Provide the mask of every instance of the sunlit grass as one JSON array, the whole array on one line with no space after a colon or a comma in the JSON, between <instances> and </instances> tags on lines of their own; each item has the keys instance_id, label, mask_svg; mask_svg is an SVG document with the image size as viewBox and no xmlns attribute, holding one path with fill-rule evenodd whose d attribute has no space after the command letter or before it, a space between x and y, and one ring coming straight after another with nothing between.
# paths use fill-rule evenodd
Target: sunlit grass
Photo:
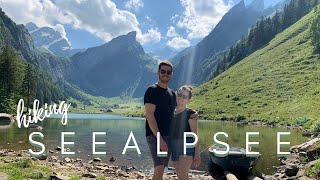
<instances>
[{"instance_id":1,"label":"sunlit grass","mask_svg":"<svg viewBox=\"0 0 320 180\"><path fill-rule=\"evenodd\" d=\"M319 120L319 112L317 107L320 107L320 59L319 55L313 54L313 49L310 39L310 33L308 29L309 23L313 14L311 13L283 32L279 34L265 47L257 51L220 75L214 79L196 88L194 92L195 95L190 105L193 108L199 111L200 117L207 119L237 119L241 116L241 120L265 120L277 122L284 124L295 124L299 118Z\"/></svg>"}]
</instances>

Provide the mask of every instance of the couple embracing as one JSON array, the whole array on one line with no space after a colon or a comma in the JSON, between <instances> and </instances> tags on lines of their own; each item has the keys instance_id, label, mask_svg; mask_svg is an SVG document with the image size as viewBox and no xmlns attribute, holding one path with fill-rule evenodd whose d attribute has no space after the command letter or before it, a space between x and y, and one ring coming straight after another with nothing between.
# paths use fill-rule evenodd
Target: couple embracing
<instances>
[{"instance_id":1,"label":"couple embracing","mask_svg":"<svg viewBox=\"0 0 320 180\"><path fill-rule=\"evenodd\" d=\"M186 107L192 96L192 87L187 85L180 87L176 93L169 88L168 84L172 76L173 71L173 67L171 63L167 61L162 61L158 67L158 82L150 86L147 90L144 96L145 113L146 121L146 134L147 142L151 152L154 164L154 169L153 180L159 179L160 180L163 178L164 169L168 164L170 156L179 179L183 180L188 179L188 173L192 163L197 167L201 162L200 155L199 142L195 148L187 148L186 155L184 155L183 138L183 132L192 132L198 135L197 131L198 123L198 114L194 111ZM168 156L165 157L157 155L157 132L160 132L160 151L168 151ZM193 138L187 138L185 142L189 143L194 141Z\"/></svg>"}]
</instances>

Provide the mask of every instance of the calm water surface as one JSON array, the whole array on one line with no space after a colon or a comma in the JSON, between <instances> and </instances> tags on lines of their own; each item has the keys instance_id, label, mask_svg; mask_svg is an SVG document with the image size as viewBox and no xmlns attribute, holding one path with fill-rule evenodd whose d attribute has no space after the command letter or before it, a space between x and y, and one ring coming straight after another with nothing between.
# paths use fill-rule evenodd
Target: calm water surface
<instances>
[{"instance_id":1,"label":"calm water surface","mask_svg":"<svg viewBox=\"0 0 320 180\"><path fill-rule=\"evenodd\" d=\"M116 115L94 114L68 114L68 124L63 126L59 117L45 119L44 121L39 123L43 128L42 132L44 136L43 140L36 139L46 145L46 151L52 150L57 146L61 146L61 132L75 132L75 136L65 138L65 142L72 141L76 144L73 147L65 145L75 152L74 158L81 158L85 160L90 160L94 157L99 157L105 162L110 163L109 160L113 155L116 159L113 165L124 165L133 166L144 171L150 171L153 165L145 137L145 123L144 119L138 118L128 118ZM261 156L256 167L256 171L266 174L271 174L274 170L274 166L280 165L276 152L277 132L291 132L291 134L287 139L284 135L281 141L289 141L292 146L303 142L307 140L298 130L289 130L282 128L275 128L251 126L245 126L234 123L209 121L199 121L199 134L201 149L203 152L201 155L202 163L198 170L206 170L207 163L209 159L209 155L206 149L213 143L213 135L218 132L225 132L230 136L227 138L219 137L218 139L227 143L231 146L241 147L245 147L246 132L260 132L259 137L252 137L249 141L258 141L260 144L258 148L252 149L260 152ZM27 149L32 147L28 142L28 138L29 134L38 130L22 128L20 130L15 123L12 127L5 129L0 129L0 149L9 148L16 150ZM102 147L96 147L96 151L106 151L106 155L92 156L92 132L106 132L106 137L97 137L96 141L106 142L106 145ZM139 156L136 151L128 150L125 156L121 154L131 131L132 131L142 154ZM60 152L53 154L61 157ZM288 151L289 148L283 148L282 151Z\"/></svg>"}]
</instances>

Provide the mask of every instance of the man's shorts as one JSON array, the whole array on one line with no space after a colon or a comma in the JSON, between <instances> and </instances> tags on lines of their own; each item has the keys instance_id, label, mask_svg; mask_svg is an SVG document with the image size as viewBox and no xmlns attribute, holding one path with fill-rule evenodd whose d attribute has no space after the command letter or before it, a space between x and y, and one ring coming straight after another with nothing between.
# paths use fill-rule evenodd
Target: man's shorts
<instances>
[{"instance_id":1,"label":"man's shorts","mask_svg":"<svg viewBox=\"0 0 320 180\"><path fill-rule=\"evenodd\" d=\"M171 154L171 160L173 161L177 161L179 160L179 156L184 155L184 146L183 144L183 140L177 139L173 139L172 141L171 139L169 150L170 148ZM194 157L195 152L195 148L186 148L186 153L185 155L188 156ZM187 138L186 141L188 143L190 143L194 142L193 138Z\"/></svg>"},{"instance_id":2,"label":"man's shorts","mask_svg":"<svg viewBox=\"0 0 320 180\"><path fill-rule=\"evenodd\" d=\"M168 166L168 164L170 157L170 153L169 151L167 157L158 157L157 154L157 138L153 135L151 135L146 137L149 148L153 159L154 165L154 167L161 165ZM169 149L169 137L164 136L163 138L164 140L167 144L167 145Z\"/></svg>"}]
</instances>

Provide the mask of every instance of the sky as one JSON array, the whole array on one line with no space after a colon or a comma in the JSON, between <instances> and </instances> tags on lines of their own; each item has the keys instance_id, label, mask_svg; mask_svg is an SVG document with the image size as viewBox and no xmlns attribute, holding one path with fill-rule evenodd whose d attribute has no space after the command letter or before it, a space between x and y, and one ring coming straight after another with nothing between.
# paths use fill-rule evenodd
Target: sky
<instances>
[{"instance_id":1,"label":"sky","mask_svg":"<svg viewBox=\"0 0 320 180\"><path fill-rule=\"evenodd\" d=\"M156 49L168 47L175 50L180 50L195 44L205 37L215 26L229 9L241 0L0 0L0 7L12 20L18 24L25 24L29 22L33 22L39 27L49 26L59 31L62 36L68 40L73 48L86 48L100 45L108 42L113 38L133 31L137 31L137 39L142 45L146 51L152 51ZM247 3L253 0L246 0Z\"/></svg>"}]
</instances>

